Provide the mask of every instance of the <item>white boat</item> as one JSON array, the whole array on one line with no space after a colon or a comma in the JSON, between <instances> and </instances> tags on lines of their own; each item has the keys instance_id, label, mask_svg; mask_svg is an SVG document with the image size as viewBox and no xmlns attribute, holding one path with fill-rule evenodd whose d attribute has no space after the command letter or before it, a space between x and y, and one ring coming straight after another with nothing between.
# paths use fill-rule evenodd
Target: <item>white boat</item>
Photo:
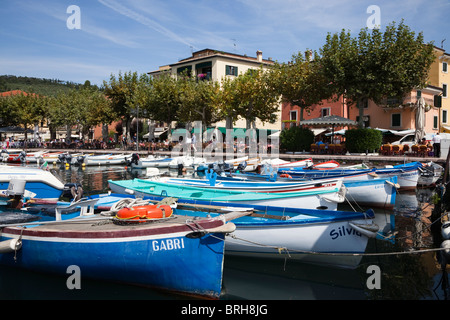
<instances>
[{"instance_id":1,"label":"white boat","mask_svg":"<svg viewBox=\"0 0 450 320\"><path fill-rule=\"evenodd\" d=\"M276 159L265 159L261 161L261 164L266 164L270 165L275 168L285 168L298 167L302 167L309 166L313 164L313 162L312 158L310 158L303 160L293 161L289 161L283 160L279 158L274 158Z\"/></svg>"},{"instance_id":2,"label":"white boat","mask_svg":"<svg viewBox=\"0 0 450 320\"><path fill-rule=\"evenodd\" d=\"M202 163L195 169L199 172L205 172L212 168L216 168L216 170L233 171L237 170L243 172L248 172L257 170L261 164L261 160L258 158L249 158L246 156L242 157L233 159L228 159L223 161L207 162Z\"/></svg>"},{"instance_id":3,"label":"white boat","mask_svg":"<svg viewBox=\"0 0 450 320\"><path fill-rule=\"evenodd\" d=\"M11 180L16 180L25 182L25 190L33 194L36 198L40 198L50 200L57 200L62 194L64 190L64 184L49 171L38 168L25 167L19 166L14 166L0 165L0 192L5 193Z\"/></svg>"},{"instance_id":4,"label":"white boat","mask_svg":"<svg viewBox=\"0 0 450 320\"><path fill-rule=\"evenodd\" d=\"M133 155L129 154L108 154L104 155L90 155L86 157L84 161L85 165L121 165L126 164L126 161Z\"/></svg>"},{"instance_id":5,"label":"white boat","mask_svg":"<svg viewBox=\"0 0 450 320\"><path fill-rule=\"evenodd\" d=\"M211 174L207 172L206 179L193 179L168 177L158 178L163 182L174 184L194 186L203 188L227 190L245 191L271 193L296 192L313 188L317 183L326 184L335 180L327 179L320 179L309 181L290 181L278 182L248 181L240 179L226 178L217 177L215 173ZM379 207L387 209L394 207L398 185L396 176L383 179L357 180L350 180L343 182L347 190L346 195L346 200L351 203L355 203L364 206Z\"/></svg>"},{"instance_id":6,"label":"white boat","mask_svg":"<svg viewBox=\"0 0 450 320\"><path fill-rule=\"evenodd\" d=\"M439 179L442 175L444 171L443 167L433 162L426 162L420 170L420 174L417 185L428 186L435 184Z\"/></svg>"},{"instance_id":7,"label":"white boat","mask_svg":"<svg viewBox=\"0 0 450 320\"><path fill-rule=\"evenodd\" d=\"M169 164L172 160L172 158L166 157L156 157L152 155L149 155L145 157L141 157L141 156L135 153L131 155L131 157L127 159L127 165L134 169L153 168L168 168Z\"/></svg>"},{"instance_id":8,"label":"white boat","mask_svg":"<svg viewBox=\"0 0 450 320\"><path fill-rule=\"evenodd\" d=\"M48 163L52 163L57 161L58 160L58 156L64 152L45 152L42 156L44 162L47 161Z\"/></svg>"},{"instance_id":9,"label":"white boat","mask_svg":"<svg viewBox=\"0 0 450 320\"><path fill-rule=\"evenodd\" d=\"M168 169L178 169L181 164L184 168L194 168L200 165L202 165L206 163L205 159L201 157L183 156L179 156L177 157L173 157L169 163L168 167L170 168Z\"/></svg>"},{"instance_id":10,"label":"white boat","mask_svg":"<svg viewBox=\"0 0 450 320\"><path fill-rule=\"evenodd\" d=\"M303 262L347 268L357 268L366 250L368 239L376 237L380 227L373 222L374 214L372 210L365 212L317 210L283 207L269 207L256 205L251 207L253 214L232 221L237 226L233 237L227 237L225 243L225 254L247 257L290 259L299 260ZM219 215L226 216L228 212L236 212L239 208L244 211L249 209L248 205L235 206L227 208L225 203L212 202L209 207L210 211L198 211L197 215L204 216L204 215L213 216ZM189 207L189 203L183 203L179 200L178 205ZM190 205L201 207L202 203Z\"/></svg>"}]
</instances>

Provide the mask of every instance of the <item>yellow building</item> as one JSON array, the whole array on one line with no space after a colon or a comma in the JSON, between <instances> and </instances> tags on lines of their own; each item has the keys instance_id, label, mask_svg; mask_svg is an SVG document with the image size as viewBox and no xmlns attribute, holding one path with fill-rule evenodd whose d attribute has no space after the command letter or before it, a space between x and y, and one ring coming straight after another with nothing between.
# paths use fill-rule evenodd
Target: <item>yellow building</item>
<instances>
[{"instance_id":1,"label":"yellow building","mask_svg":"<svg viewBox=\"0 0 450 320\"><path fill-rule=\"evenodd\" d=\"M450 54L446 53L444 49L435 47L435 54L436 58L431 67L429 73L429 83L430 85L442 88L442 98L439 123L440 127L439 132L443 132L450 133L450 97L448 97L448 85L450 85L450 75L449 70L450 58Z\"/></svg>"},{"instance_id":2,"label":"yellow building","mask_svg":"<svg viewBox=\"0 0 450 320\"><path fill-rule=\"evenodd\" d=\"M210 49L204 49L193 53L191 57L186 58L172 64L160 67L159 70L148 72L148 74L155 77L164 73L170 73L173 77L185 71L190 75L216 81L220 81L225 77L233 79L239 75L244 73L249 69L258 69L261 65L264 69L275 63L271 58L263 59L262 52L258 50L255 57ZM274 130L280 130L281 126L281 103L277 115L277 120L274 124L268 123L262 123L257 119L255 127ZM245 128L246 124L245 119L238 119L234 125L235 128ZM225 120L214 124L218 127L225 127Z\"/></svg>"}]
</instances>

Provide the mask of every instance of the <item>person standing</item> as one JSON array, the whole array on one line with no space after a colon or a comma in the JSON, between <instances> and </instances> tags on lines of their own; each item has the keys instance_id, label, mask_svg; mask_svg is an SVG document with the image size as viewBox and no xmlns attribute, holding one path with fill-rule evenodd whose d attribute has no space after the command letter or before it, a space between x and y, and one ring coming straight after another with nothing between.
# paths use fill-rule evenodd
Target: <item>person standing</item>
<instances>
[{"instance_id":1,"label":"person standing","mask_svg":"<svg viewBox=\"0 0 450 320\"><path fill-rule=\"evenodd\" d=\"M438 133L435 134L432 139L433 143L434 156L439 158L440 156L440 151L441 137L438 132Z\"/></svg>"}]
</instances>

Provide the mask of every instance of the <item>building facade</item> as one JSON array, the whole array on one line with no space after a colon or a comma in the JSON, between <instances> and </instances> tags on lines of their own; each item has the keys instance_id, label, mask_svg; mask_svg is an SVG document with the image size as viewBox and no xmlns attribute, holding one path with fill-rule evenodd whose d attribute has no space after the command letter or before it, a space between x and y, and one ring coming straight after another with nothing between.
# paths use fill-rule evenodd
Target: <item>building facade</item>
<instances>
[{"instance_id":1,"label":"building facade","mask_svg":"<svg viewBox=\"0 0 450 320\"><path fill-rule=\"evenodd\" d=\"M450 55L446 54L444 50L435 47L436 58L430 68L428 81L429 85L425 88L421 89L414 89L401 100L387 98L387 99L378 105L371 101L367 101L364 106L364 120L365 127L377 128L400 131L405 130L415 129L415 121L417 106L419 100L425 103L425 132L429 134L440 132L450 132L450 121L449 117L450 107L450 99L448 98L447 87L450 82L450 76L448 73L448 62L450 62ZM329 100L323 100L321 104L311 106L310 110L303 113L304 120L330 115L335 115L358 121L359 119L359 108L355 105L348 105L342 96L337 99ZM301 111L299 107L285 103L282 107L282 128L288 128L294 125L298 125ZM315 132L324 131L316 129Z\"/></svg>"},{"instance_id":2,"label":"building facade","mask_svg":"<svg viewBox=\"0 0 450 320\"><path fill-rule=\"evenodd\" d=\"M156 77L164 73L169 73L175 77L183 73L203 79L216 81L220 81L225 77L232 79L244 73L250 69L257 69L261 67L266 68L274 64L274 62L271 58L263 59L262 52L258 50L256 53L256 57L252 57L210 49L205 49L192 53L192 56L181 60L175 63L159 67L159 69L148 73L150 75ZM278 121L274 123L262 123L256 120L256 127L265 129L280 130L281 126L281 105L280 105L277 116ZM240 128L246 128L245 119L238 119L233 127ZM225 120L214 124L218 127L225 127Z\"/></svg>"}]
</instances>

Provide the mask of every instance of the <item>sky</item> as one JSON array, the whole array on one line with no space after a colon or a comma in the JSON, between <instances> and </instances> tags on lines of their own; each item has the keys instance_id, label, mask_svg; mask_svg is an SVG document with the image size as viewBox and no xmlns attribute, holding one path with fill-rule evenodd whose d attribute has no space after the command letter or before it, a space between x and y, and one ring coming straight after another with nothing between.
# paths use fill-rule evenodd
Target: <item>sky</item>
<instances>
[{"instance_id":1,"label":"sky","mask_svg":"<svg viewBox=\"0 0 450 320\"><path fill-rule=\"evenodd\" d=\"M83 83L88 80L93 84L100 85L111 76L130 71L144 73L156 70L161 66L173 63L191 56L192 52L208 48L255 57L257 50L262 50L264 58L269 58L281 62L289 61L293 54L310 49L319 50L324 44L328 33L335 33L345 29L356 35L363 27L372 27L375 21L383 29L386 25L403 20L416 33L423 32L425 40L445 49L450 53L450 0L360 0L179 0L16 0L10 1L2 0L0 8L0 75L25 76Z\"/></svg>"}]
</instances>

